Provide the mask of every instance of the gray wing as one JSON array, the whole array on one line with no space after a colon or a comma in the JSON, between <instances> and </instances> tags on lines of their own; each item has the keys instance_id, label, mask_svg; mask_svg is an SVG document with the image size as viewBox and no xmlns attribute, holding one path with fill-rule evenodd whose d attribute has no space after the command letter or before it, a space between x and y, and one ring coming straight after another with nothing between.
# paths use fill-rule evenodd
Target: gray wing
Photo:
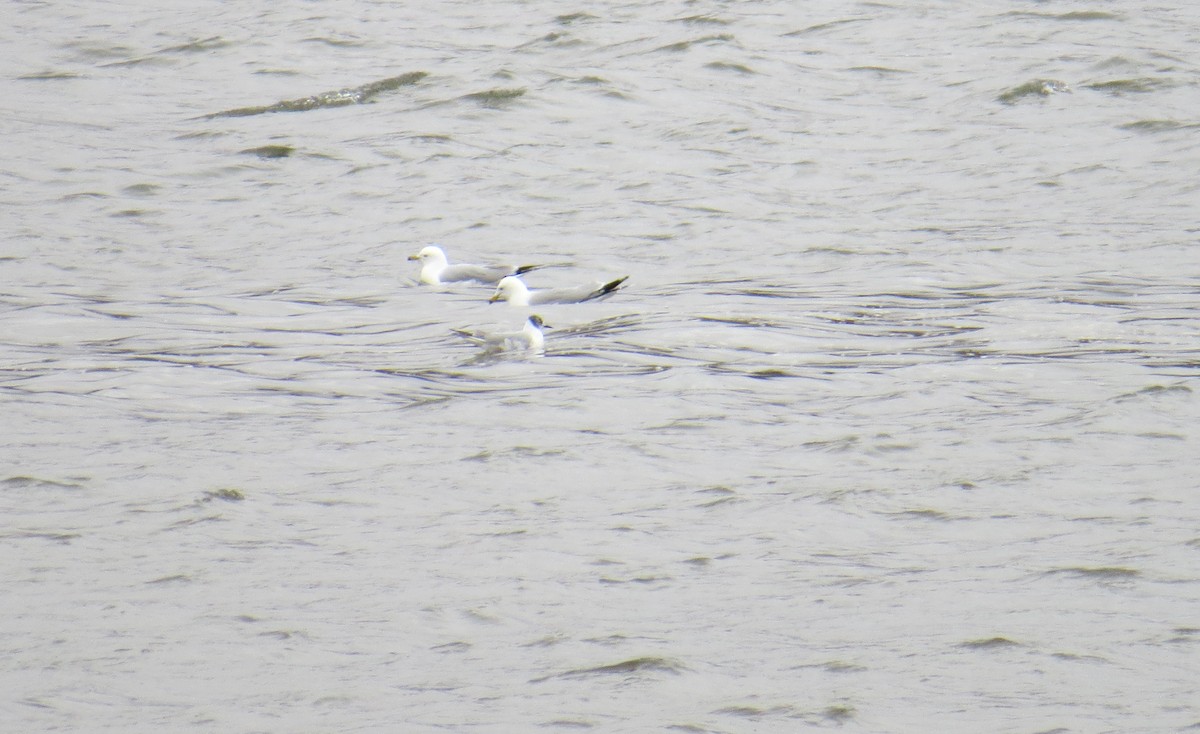
<instances>
[{"instance_id":1,"label":"gray wing","mask_svg":"<svg viewBox=\"0 0 1200 734\"><path fill-rule=\"evenodd\" d=\"M440 276L440 280L444 282L466 281L470 280L488 283L496 283L505 276L513 274L516 270L516 266L506 265L486 265L457 264L447 266Z\"/></svg>"},{"instance_id":2,"label":"gray wing","mask_svg":"<svg viewBox=\"0 0 1200 734\"><path fill-rule=\"evenodd\" d=\"M604 284L589 284L573 288L541 290L531 292L530 301L531 305L546 304L578 303L603 297L615 291L629 276L625 276Z\"/></svg>"},{"instance_id":3,"label":"gray wing","mask_svg":"<svg viewBox=\"0 0 1200 734\"><path fill-rule=\"evenodd\" d=\"M477 330L471 331L452 329L453 333L482 348L487 352L527 349L530 345L528 337L522 332L491 333Z\"/></svg>"},{"instance_id":4,"label":"gray wing","mask_svg":"<svg viewBox=\"0 0 1200 734\"><path fill-rule=\"evenodd\" d=\"M451 329L452 333L467 340L474 344L480 345L486 343L487 339L487 335L482 332L477 330L471 331L460 329Z\"/></svg>"}]
</instances>

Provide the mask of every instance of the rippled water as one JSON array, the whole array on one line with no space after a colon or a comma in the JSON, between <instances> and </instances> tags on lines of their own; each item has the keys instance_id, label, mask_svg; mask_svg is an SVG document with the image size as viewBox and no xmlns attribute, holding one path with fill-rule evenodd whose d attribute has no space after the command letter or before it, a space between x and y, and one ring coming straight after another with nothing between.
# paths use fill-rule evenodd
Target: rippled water
<instances>
[{"instance_id":1,"label":"rippled water","mask_svg":"<svg viewBox=\"0 0 1200 734\"><path fill-rule=\"evenodd\" d=\"M15 731L800 731L1160 732L1200 728L1200 525L1197 372L1200 361L1200 270L1196 260L1200 10L1107 3L388 3L345 0L325 3L71 4L16 2L5 6L0 321L0 492L2 716ZM548 263L527 280L541 287L630 275L627 288L605 301L538 309L552 325L545 355L482 360L451 328L516 328L526 312L486 302L487 286L418 287L409 254L438 241L457 259Z\"/></svg>"}]
</instances>

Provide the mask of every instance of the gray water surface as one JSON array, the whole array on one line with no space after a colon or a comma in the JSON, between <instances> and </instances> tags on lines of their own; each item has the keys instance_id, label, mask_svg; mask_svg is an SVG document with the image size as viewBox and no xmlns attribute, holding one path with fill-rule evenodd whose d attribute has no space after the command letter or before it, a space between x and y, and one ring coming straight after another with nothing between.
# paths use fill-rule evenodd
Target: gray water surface
<instances>
[{"instance_id":1,"label":"gray water surface","mask_svg":"<svg viewBox=\"0 0 1200 734\"><path fill-rule=\"evenodd\" d=\"M931 2L388 3L219 3L11 3L2 7L0 82L0 719L14 731L440 732L615 731L752 732L1177 732L1200 728L1200 260L1197 256L1200 153L1200 10L1133 3ZM489 286L419 287L409 255L437 241L457 260L547 264L525 278L535 288L630 276L624 289L603 301L538 308L549 324L546 353L482 358L450 329L518 329L528 312L487 301Z\"/></svg>"}]
</instances>

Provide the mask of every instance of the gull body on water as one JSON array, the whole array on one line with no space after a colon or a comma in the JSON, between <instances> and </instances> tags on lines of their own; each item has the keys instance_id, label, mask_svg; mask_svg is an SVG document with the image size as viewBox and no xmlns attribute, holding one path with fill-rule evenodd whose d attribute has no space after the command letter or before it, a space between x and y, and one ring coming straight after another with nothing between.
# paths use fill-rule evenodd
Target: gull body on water
<instances>
[{"instance_id":1,"label":"gull body on water","mask_svg":"<svg viewBox=\"0 0 1200 734\"><path fill-rule=\"evenodd\" d=\"M416 254L408 257L409 261L419 261L422 265L418 281L424 284L435 285L452 282L475 281L486 283L495 283L507 276L521 274L535 269L540 266L532 265L519 266L507 264L450 264L444 250L436 245L428 245Z\"/></svg>"},{"instance_id":2,"label":"gull body on water","mask_svg":"<svg viewBox=\"0 0 1200 734\"><path fill-rule=\"evenodd\" d=\"M483 348L483 354L489 354L511 351L522 351L539 352L544 349L544 336L542 328L551 328L539 315L530 315L521 331L496 333L481 331L451 330L456 334Z\"/></svg>"},{"instance_id":3,"label":"gull body on water","mask_svg":"<svg viewBox=\"0 0 1200 734\"><path fill-rule=\"evenodd\" d=\"M571 288L557 289L531 290L514 274L500 280L490 302L505 300L515 306L528 306L532 305L578 303L604 297L615 291L627 280L628 275L605 283L599 282Z\"/></svg>"}]
</instances>

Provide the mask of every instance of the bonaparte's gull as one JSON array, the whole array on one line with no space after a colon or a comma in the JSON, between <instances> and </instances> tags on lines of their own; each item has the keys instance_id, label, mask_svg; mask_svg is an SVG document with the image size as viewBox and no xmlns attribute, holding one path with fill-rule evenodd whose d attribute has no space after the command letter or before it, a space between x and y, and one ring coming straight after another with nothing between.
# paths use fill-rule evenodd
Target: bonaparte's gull
<instances>
[{"instance_id":1,"label":"bonaparte's gull","mask_svg":"<svg viewBox=\"0 0 1200 734\"><path fill-rule=\"evenodd\" d=\"M512 305L517 306L564 303L577 303L603 297L615 291L628 277L627 275L607 283L595 283L572 288L558 289L530 290L516 275L509 275L500 280L490 302L506 300Z\"/></svg>"},{"instance_id":2,"label":"bonaparte's gull","mask_svg":"<svg viewBox=\"0 0 1200 734\"><path fill-rule=\"evenodd\" d=\"M544 348L544 336L541 329L550 327L539 315L531 315L527 320L522 330L517 332L501 333L492 333L480 331L451 330L455 333L482 347L485 354L493 354L505 351L528 351L541 352Z\"/></svg>"},{"instance_id":3,"label":"bonaparte's gull","mask_svg":"<svg viewBox=\"0 0 1200 734\"><path fill-rule=\"evenodd\" d=\"M429 285L437 285L448 282L467 281L477 281L485 283L495 283L507 276L528 272L540 266L533 265L518 266L503 264L476 265L472 264L450 264L444 251L436 245L425 246L418 254L409 256L409 261L420 261L422 265L419 278L420 282Z\"/></svg>"}]
</instances>

